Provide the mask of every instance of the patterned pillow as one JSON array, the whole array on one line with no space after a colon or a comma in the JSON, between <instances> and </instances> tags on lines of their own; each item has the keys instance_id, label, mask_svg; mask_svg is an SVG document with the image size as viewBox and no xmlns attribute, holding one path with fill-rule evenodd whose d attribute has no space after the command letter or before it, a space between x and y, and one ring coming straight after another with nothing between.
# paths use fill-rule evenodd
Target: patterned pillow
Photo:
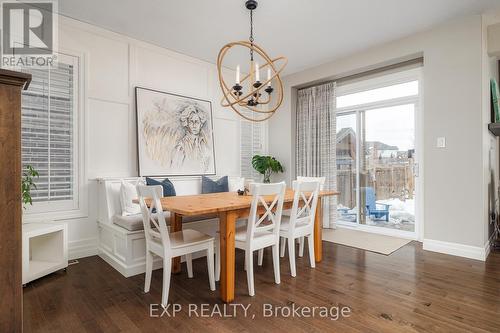
<instances>
[{"instance_id":1,"label":"patterned pillow","mask_svg":"<svg viewBox=\"0 0 500 333\"><path fill-rule=\"evenodd\" d=\"M207 177L203 176L202 177L202 194L211 193L228 192L229 190L228 180L228 176L221 177L221 178L215 181Z\"/></svg>"}]
</instances>

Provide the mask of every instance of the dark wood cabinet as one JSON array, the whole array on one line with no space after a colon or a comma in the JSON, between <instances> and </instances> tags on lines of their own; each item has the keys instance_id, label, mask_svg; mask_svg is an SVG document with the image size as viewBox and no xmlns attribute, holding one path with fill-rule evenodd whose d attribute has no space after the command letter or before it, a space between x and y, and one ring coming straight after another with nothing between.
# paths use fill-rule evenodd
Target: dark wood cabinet
<instances>
[{"instance_id":1,"label":"dark wood cabinet","mask_svg":"<svg viewBox=\"0 0 500 333\"><path fill-rule=\"evenodd\" d=\"M0 69L0 296L0 332L22 332L22 249L21 238L22 219L21 190L20 186L21 178L21 89L26 89L31 79L31 75L17 72Z\"/></svg>"}]
</instances>

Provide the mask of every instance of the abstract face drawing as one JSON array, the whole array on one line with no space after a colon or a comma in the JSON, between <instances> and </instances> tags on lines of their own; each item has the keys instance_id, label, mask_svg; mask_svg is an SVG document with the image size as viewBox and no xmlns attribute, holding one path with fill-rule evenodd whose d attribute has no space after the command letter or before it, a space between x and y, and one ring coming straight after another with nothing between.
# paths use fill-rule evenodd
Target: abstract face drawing
<instances>
[{"instance_id":1,"label":"abstract face drawing","mask_svg":"<svg viewBox=\"0 0 500 333\"><path fill-rule=\"evenodd\" d=\"M178 140L176 147L176 152L171 161L172 166L181 166L185 163L187 159L193 159L205 166L209 161L208 159L210 154L207 137L206 136L207 132L205 127L206 123L206 112L197 104L188 103L180 106L178 110L180 123L184 131L184 135Z\"/></svg>"},{"instance_id":2,"label":"abstract face drawing","mask_svg":"<svg viewBox=\"0 0 500 333\"><path fill-rule=\"evenodd\" d=\"M187 105L181 113L181 118L180 118L182 126L186 128L187 131L194 135L199 135L201 128L205 123L206 119L201 111L193 105Z\"/></svg>"},{"instance_id":3,"label":"abstract face drawing","mask_svg":"<svg viewBox=\"0 0 500 333\"><path fill-rule=\"evenodd\" d=\"M215 169L211 111L210 102L198 100L152 91L145 91L144 96L138 94L138 133L140 141L144 147L143 152L140 145L140 157L141 175L144 169L148 170L152 168L144 168L143 163L159 171L149 171L148 174L165 175L214 174Z\"/></svg>"}]
</instances>

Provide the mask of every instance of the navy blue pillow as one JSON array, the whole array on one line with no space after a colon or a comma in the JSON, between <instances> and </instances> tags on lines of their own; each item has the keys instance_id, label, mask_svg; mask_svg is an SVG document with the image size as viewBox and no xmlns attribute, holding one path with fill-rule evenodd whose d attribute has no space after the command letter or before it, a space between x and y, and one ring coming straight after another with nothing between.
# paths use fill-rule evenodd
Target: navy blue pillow
<instances>
[{"instance_id":1,"label":"navy blue pillow","mask_svg":"<svg viewBox=\"0 0 500 333\"><path fill-rule=\"evenodd\" d=\"M221 178L216 181L204 176L202 176L202 194L211 193L227 192L229 191L228 180L228 176L221 177Z\"/></svg>"},{"instance_id":2,"label":"navy blue pillow","mask_svg":"<svg viewBox=\"0 0 500 333\"><path fill-rule=\"evenodd\" d=\"M172 196L176 196L176 193L175 188L172 182L167 178L160 182L152 178L146 177L146 183L148 186L155 185L161 185L163 188L163 196L165 197Z\"/></svg>"}]
</instances>

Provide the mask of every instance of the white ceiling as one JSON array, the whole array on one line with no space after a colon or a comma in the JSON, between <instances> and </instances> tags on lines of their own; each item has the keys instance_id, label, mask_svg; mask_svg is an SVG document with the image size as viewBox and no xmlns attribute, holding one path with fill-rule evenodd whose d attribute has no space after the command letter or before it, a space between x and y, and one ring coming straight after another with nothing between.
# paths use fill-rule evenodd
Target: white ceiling
<instances>
[{"instance_id":1,"label":"white ceiling","mask_svg":"<svg viewBox=\"0 0 500 333\"><path fill-rule=\"evenodd\" d=\"M439 23L453 18L500 7L500 0L259 0L259 6L254 14L256 43L263 47L271 57L283 55L288 57L289 63L286 70L288 74L344 56L371 46L392 40L426 29ZM59 0L59 11L64 15L195 57L215 63L219 49L229 41L247 40L249 32L249 13L244 7L245 0Z\"/></svg>"}]
</instances>

